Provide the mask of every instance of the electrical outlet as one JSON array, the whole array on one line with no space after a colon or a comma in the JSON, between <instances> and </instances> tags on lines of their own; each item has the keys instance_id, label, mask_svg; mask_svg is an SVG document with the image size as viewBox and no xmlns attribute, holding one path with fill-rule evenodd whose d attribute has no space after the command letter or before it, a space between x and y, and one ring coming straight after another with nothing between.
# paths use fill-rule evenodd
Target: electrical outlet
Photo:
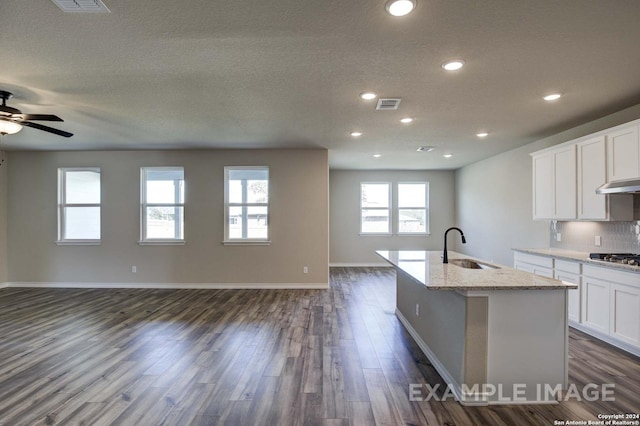
<instances>
[{"instance_id":1,"label":"electrical outlet","mask_svg":"<svg viewBox=\"0 0 640 426\"><path fill-rule=\"evenodd\" d=\"M600 247L601 245L601 236L595 236L595 243L594 241L595 246L596 246Z\"/></svg>"},{"instance_id":2,"label":"electrical outlet","mask_svg":"<svg viewBox=\"0 0 640 426\"><path fill-rule=\"evenodd\" d=\"M305 266L303 268L303 273L306 274L308 273L308 268L309 267Z\"/></svg>"},{"instance_id":3,"label":"electrical outlet","mask_svg":"<svg viewBox=\"0 0 640 426\"><path fill-rule=\"evenodd\" d=\"M562 238L561 233L556 233L556 240L557 242L561 242Z\"/></svg>"},{"instance_id":4,"label":"electrical outlet","mask_svg":"<svg viewBox=\"0 0 640 426\"><path fill-rule=\"evenodd\" d=\"M420 309L419 304L416 304L415 312L416 316L419 316L419 311Z\"/></svg>"},{"instance_id":5,"label":"electrical outlet","mask_svg":"<svg viewBox=\"0 0 640 426\"><path fill-rule=\"evenodd\" d=\"M137 266L132 266L131 271L133 273L137 273Z\"/></svg>"}]
</instances>

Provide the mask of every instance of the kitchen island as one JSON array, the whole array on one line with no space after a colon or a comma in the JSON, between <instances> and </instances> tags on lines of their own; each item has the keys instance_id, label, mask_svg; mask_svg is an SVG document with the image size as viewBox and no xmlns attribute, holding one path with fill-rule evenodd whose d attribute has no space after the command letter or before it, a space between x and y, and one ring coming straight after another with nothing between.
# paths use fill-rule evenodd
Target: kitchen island
<instances>
[{"instance_id":1,"label":"kitchen island","mask_svg":"<svg viewBox=\"0 0 640 426\"><path fill-rule=\"evenodd\" d=\"M448 385L448 390L464 405L554 403L557 399L559 389L567 389L568 351L567 292L577 286L506 267L490 264L450 251L448 264L443 264L440 251L376 251L397 270L397 316ZM415 397L420 397L420 389L414 389ZM475 262L459 261L466 258Z\"/></svg>"}]
</instances>

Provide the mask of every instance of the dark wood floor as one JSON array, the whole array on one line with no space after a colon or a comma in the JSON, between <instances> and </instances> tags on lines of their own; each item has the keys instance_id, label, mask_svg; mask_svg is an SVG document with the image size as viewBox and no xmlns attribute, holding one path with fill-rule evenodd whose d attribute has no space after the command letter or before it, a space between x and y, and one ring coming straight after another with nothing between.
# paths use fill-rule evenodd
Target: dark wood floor
<instances>
[{"instance_id":1,"label":"dark wood floor","mask_svg":"<svg viewBox=\"0 0 640 426\"><path fill-rule=\"evenodd\" d=\"M570 382L582 387L587 383L616 383L614 403L569 401L554 405L464 407L453 401L409 402L409 383L442 383L440 378L395 317L395 275L391 269L332 268L330 290L151 290L3 289L0 296L0 425L72 424L169 425L295 425L552 425L555 420L592 420L599 414L640 412L640 361L573 330L570 341Z\"/></svg>"}]
</instances>

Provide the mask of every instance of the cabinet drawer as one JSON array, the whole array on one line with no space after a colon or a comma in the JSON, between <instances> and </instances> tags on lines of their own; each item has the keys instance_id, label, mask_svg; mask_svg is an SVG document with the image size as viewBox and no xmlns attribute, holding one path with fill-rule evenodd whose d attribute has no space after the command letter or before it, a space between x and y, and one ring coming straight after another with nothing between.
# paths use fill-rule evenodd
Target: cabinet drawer
<instances>
[{"instance_id":1,"label":"cabinet drawer","mask_svg":"<svg viewBox=\"0 0 640 426\"><path fill-rule=\"evenodd\" d=\"M577 262L568 261L562 260L555 260L555 269L561 271L567 272L575 274L580 274L581 270L581 264Z\"/></svg>"},{"instance_id":2,"label":"cabinet drawer","mask_svg":"<svg viewBox=\"0 0 640 426\"><path fill-rule=\"evenodd\" d=\"M586 276L608 281L614 283L624 284L637 287L640 287L640 273L628 272L602 267L584 264L583 267L583 276Z\"/></svg>"},{"instance_id":3,"label":"cabinet drawer","mask_svg":"<svg viewBox=\"0 0 640 426\"><path fill-rule=\"evenodd\" d=\"M554 266L554 262L553 258L548 257L529 254L527 253L515 252L514 256L514 260L517 262L529 263L530 264L552 269Z\"/></svg>"}]
</instances>

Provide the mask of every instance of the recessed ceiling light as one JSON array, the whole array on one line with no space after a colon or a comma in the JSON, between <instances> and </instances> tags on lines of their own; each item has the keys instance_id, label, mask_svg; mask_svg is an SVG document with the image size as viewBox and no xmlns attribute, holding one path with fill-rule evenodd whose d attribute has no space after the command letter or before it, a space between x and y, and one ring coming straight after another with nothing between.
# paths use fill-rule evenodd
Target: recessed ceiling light
<instances>
[{"instance_id":1,"label":"recessed ceiling light","mask_svg":"<svg viewBox=\"0 0 640 426\"><path fill-rule=\"evenodd\" d=\"M358 131L354 131L349 134L353 137L358 137L362 136L363 133Z\"/></svg>"},{"instance_id":2,"label":"recessed ceiling light","mask_svg":"<svg viewBox=\"0 0 640 426\"><path fill-rule=\"evenodd\" d=\"M484 138L488 136L488 132L480 132L475 135L480 138Z\"/></svg>"},{"instance_id":3,"label":"recessed ceiling light","mask_svg":"<svg viewBox=\"0 0 640 426\"><path fill-rule=\"evenodd\" d=\"M404 16L408 14L415 9L416 5L415 1L409 0L391 0L386 4L386 8L387 12L393 16L399 17Z\"/></svg>"},{"instance_id":4,"label":"recessed ceiling light","mask_svg":"<svg viewBox=\"0 0 640 426\"><path fill-rule=\"evenodd\" d=\"M454 155L450 154L444 154L443 157L446 158L450 158Z\"/></svg>"},{"instance_id":5,"label":"recessed ceiling light","mask_svg":"<svg viewBox=\"0 0 640 426\"><path fill-rule=\"evenodd\" d=\"M376 98L377 96L377 94L373 92L363 92L365 93L361 93L360 96L363 100L372 100Z\"/></svg>"},{"instance_id":6,"label":"recessed ceiling light","mask_svg":"<svg viewBox=\"0 0 640 426\"><path fill-rule=\"evenodd\" d=\"M405 117L400 120L400 122L404 124L408 124L412 122L413 122L414 119L410 117Z\"/></svg>"},{"instance_id":7,"label":"recessed ceiling light","mask_svg":"<svg viewBox=\"0 0 640 426\"><path fill-rule=\"evenodd\" d=\"M559 93L554 93L552 94L547 95L542 98L546 101L554 101L558 99L563 95Z\"/></svg>"},{"instance_id":8,"label":"recessed ceiling light","mask_svg":"<svg viewBox=\"0 0 640 426\"><path fill-rule=\"evenodd\" d=\"M381 156L381 154L374 154L373 157L376 158L380 158Z\"/></svg>"},{"instance_id":9,"label":"recessed ceiling light","mask_svg":"<svg viewBox=\"0 0 640 426\"><path fill-rule=\"evenodd\" d=\"M465 65L465 61L461 59L454 59L456 60L451 60L446 62L442 64L442 68L448 71L455 71L460 69Z\"/></svg>"}]
</instances>

